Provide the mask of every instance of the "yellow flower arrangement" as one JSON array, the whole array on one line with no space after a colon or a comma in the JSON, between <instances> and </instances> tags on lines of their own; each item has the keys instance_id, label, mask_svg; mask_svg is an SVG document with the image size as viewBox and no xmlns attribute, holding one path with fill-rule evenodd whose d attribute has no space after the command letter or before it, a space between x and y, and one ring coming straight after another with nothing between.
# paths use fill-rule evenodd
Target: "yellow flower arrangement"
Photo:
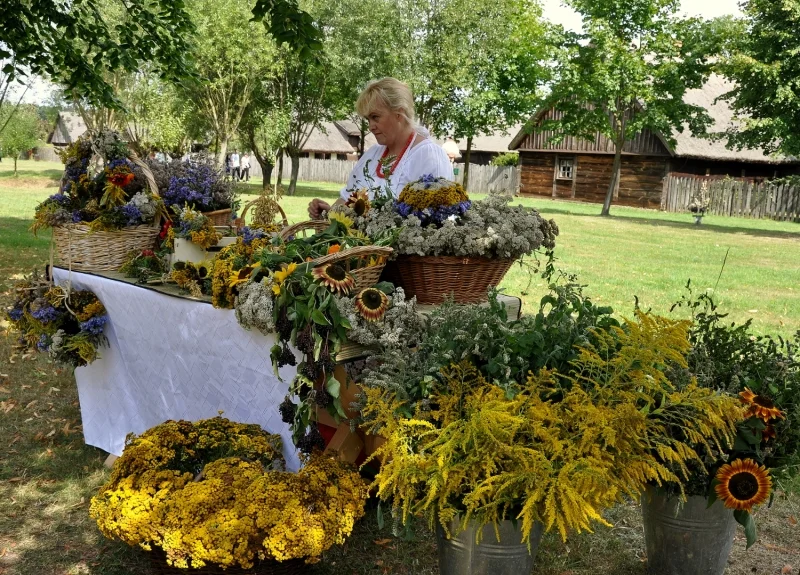
<instances>
[{"instance_id":1,"label":"yellow flower arrangement","mask_svg":"<svg viewBox=\"0 0 800 575\"><path fill-rule=\"evenodd\" d=\"M214 307L229 308L233 307L237 289L240 270L252 264L254 254L270 245L270 237L252 239L247 243L240 236L236 242L222 249L214 260L211 273L212 283L212 303Z\"/></svg>"},{"instance_id":2,"label":"yellow flower arrangement","mask_svg":"<svg viewBox=\"0 0 800 575\"><path fill-rule=\"evenodd\" d=\"M462 185L451 181L446 185L436 185L429 187L425 187L415 182L416 183L407 184L401 192L397 201L406 204L414 210L421 210L443 206L452 206L469 200L468 196Z\"/></svg>"},{"instance_id":3,"label":"yellow flower arrangement","mask_svg":"<svg viewBox=\"0 0 800 575\"><path fill-rule=\"evenodd\" d=\"M116 462L109 481L91 501L90 513L104 535L149 550L156 546L165 552L168 564L182 568L198 568L210 564L251 568L257 560L277 560L304 559L308 563L317 562L322 553L333 545L343 543L360 517L368 494L365 482L345 464L318 453L305 457L303 469L296 473L280 471L283 465L279 436L266 434L259 426L233 423L221 417L195 423L170 421L154 428L137 438L130 439L122 457Z\"/></svg>"},{"instance_id":4,"label":"yellow flower arrangement","mask_svg":"<svg viewBox=\"0 0 800 575\"><path fill-rule=\"evenodd\" d=\"M568 532L590 530L593 522L605 523L600 513L626 495L636 498L648 483L683 482L690 476L689 465L704 467L699 448L718 449L731 444L744 412L735 398L692 384L676 390L662 371L666 363L685 367L688 348L687 323L639 314L636 319L608 332L596 331L593 344L580 348L568 374L545 369L529 375L523 384L507 389L487 380L477 367L466 361L441 368L441 375L425 409L420 403L411 419L396 416L407 408L387 387L365 387L366 402L361 412L387 440L372 456L383 462L373 484L381 498L389 501L405 520L420 513L447 530L451 520L460 515L463 527L472 519L482 526L510 518L520 520L524 542L537 520L566 537Z\"/></svg>"}]
</instances>

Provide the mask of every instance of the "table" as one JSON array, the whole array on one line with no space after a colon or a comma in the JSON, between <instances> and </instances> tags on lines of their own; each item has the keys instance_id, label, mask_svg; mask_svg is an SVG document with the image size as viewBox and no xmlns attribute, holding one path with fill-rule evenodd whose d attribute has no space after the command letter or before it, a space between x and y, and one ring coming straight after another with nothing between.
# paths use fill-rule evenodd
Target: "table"
<instances>
[{"instance_id":1,"label":"table","mask_svg":"<svg viewBox=\"0 0 800 575\"><path fill-rule=\"evenodd\" d=\"M280 420L279 408L297 371L288 365L279 370L280 378L274 374L269 352L277 337L247 330L237 323L233 309L213 309L209 298L193 298L183 294L173 285L142 286L116 272L90 273L70 271L55 267L52 272L55 282L60 285L70 281L74 289L89 289L99 296L110 318L105 330L110 345L99 349L99 357L93 364L75 369L85 442L115 455L122 454L128 432L138 434L169 419L197 420L216 416L221 410L226 418L240 422L260 424L266 431L281 435L288 470L297 470L300 464L299 457L293 445L289 426ZM521 303L520 298L501 296L509 311L509 317L519 317ZM363 348L349 345L337 359L341 363L363 355ZM435 306L419 305L420 313L429 313Z\"/></svg>"},{"instance_id":2,"label":"table","mask_svg":"<svg viewBox=\"0 0 800 575\"><path fill-rule=\"evenodd\" d=\"M140 433L169 419L197 420L216 416L222 410L224 417L240 422L260 424L267 432L281 434L287 469L296 470L300 464L288 425L282 422L278 409L296 372L290 365L280 369L282 381L274 374L269 352L277 337L243 329L237 322L233 310L213 308L209 303L171 295L108 277L116 274L89 274L53 268L53 279L62 286L70 277L73 289L89 289L99 296L110 318L105 330L110 345L99 349L100 358L91 364L75 369L85 441L110 453L121 455L127 433Z\"/></svg>"}]
</instances>

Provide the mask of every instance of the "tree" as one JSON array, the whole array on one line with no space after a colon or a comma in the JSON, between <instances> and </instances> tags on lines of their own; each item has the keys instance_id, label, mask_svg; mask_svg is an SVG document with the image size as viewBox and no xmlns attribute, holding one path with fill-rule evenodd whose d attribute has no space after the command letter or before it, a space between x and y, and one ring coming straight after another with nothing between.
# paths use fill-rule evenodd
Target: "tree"
<instances>
[{"instance_id":1,"label":"tree","mask_svg":"<svg viewBox=\"0 0 800 575\"><path fill-rule=\"evenodd\" d=\"M779 153L797 157L800 152L800 88L797 83L800 72L800 42L797 32L800 22L800 0L748 0L742 5L746 18L744 22L723 22L734 31L724 34L733 40L732 53L722 60L720 69L736 86L722 98L729 101L739 120L739 127L727 133L729 145L737 147L762 148L767 153Z\"/></svg>"},{"instance_id":2,"label":"tree","mask_svg":"<svg viewBox=\"0 0 800 575\"><path fill-rule=\"evenodd\" d=\"M246 140L262 170L263 178L262 186L265 191L270 186L272 173L276 163L277 155L288 140L291 118L291 111L280 107L274 100L268 85L262 85L252 99L243 119L240 130L245 136Z\"/></svg>"},{"instance_id":3,"label":"tree","mask_svg":"<svg viewBox=\"0 0 800 575\"><path fill-rule=\"evenodd\" d=\"M168 152L174 156L178 156L187 149L188 142L186 122L190 106L178 95L176 87L161 80L153 74L144 72L136 75L131 83L121 94L121 98L125 105L126 112L121 115L121 122L128 131L133 145L143 154L153 151Z\"/></svg>"},{"instance_id":4,"label":"tree","mask_svg":"<svg viewBox=\"0 0 800 575\"><path fill-rule=\"evenodd\" d=\"M7 115L11 116L0 138L0 145L3 155L12 156L14 164L14 175L17 176L17 162L20 154L35 147L41 137L41 124L35 106L31 105L14 106L6 104L0 108L0 120L4 120Z\"/></svg>"},{"instance_id":5,"label":"tree","mask_svg":"<svg viewBox=\"0 0 800 575\"><path fill-rule=\"evenodd\" d=\"M460 0L451 2L449 18L459 24L460 29L450 40L456 44L455 52L462 55L454 63L456 73L454 85L448 88L437 113L432 118L434 132L451 134L456 139L467 138L463 182L464 187L468 188L470 156L474 137L508 128L531 115L540 99L540 91L549 74L546 62L550 50L548 46L548 28L542 20L540 6L528 0L494 0L482 3L470 9Z\"/></svg>"},{"instance_id":6,"label":"tree","mask_svg":"<svg viewBox=\"0 0 800 575\"><path fill-rule=\"evenodd\" d=\"M556 77L548 103L564 114L560 120L544 122L540 129L557 131L559 138L570 135L593 140L599 132L613 142L615 151L612 174L601 215L609 215L611 202L618 192L622 151L625 144L645 128L655 132L674 145L673 131L681 131L687 127L696 135L702 135L711 121L705 109L685 103L683 99L686 89L701 88L710 74L712 52L700 21L696 19L680 19L675 16L678 6L677 0L570 0L570 4L583 16L584 34L566 34L555 72Z\"/></svg>"},{"instance_id":7,"label":"tree","mask_svg":"<svg viewBox=\"0 0 800 575\"><path fill-rule=\"evenodd\" d=\"M193 51L197 81L183 85L185 98L196 106L197 113L203 117L213 132L217 143L217 162L223 165L229 140L235 136L244 113L250 102L253 91L259 83L274 75L278 59L275 44L260 25L248 21L250 6L249 0L191 0L190 13L198 31Z\"/></svg>"},{"instance_id":8,"label":"tree","mask_svg":"<svg viewBox=\"0 0 800 575\"><path fill-rule=\"evenodd\" d=\"M71 2L57 2L53 0L4 0L0 16L0 28L3 32L0 42L0 60L8 60L2 70L12 80L24 78L32 74L50 77L95 105L117 108L121 105L105 75L118 70L134 73L144 61L152 63L162 78L181 79L190 71L184 56L189 52L189 42L194 31L183 0L83 0ZM304 59L321 47L319 40L320 34L307 14L298 8L296 0L258 0L244 20L263 21L267 31L280 43L288 43ZM128 14L130 22L124 26L106 24L97 14L108 3L115 3Z\"/></svg>"}]
</instances>

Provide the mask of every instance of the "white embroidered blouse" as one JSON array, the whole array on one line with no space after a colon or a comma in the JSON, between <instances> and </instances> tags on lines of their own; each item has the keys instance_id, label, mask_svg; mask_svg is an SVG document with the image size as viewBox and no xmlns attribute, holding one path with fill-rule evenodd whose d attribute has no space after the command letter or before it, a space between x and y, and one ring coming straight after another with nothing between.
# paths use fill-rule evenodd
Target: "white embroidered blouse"
<instances>
[{"instance_id":1,"label":"white embroidered blouse","mask_svg":"<svg viewBox=\"0 0 800 575\"><path fill-rule=\"evenodd\" d=\"M405 185L419 179L424 175L431 174L435 177L442 177L450 180L454 179L453 169L448 157L444 150L432 140L426 137L405 152L388 181L395 198L399 195ZM385 150L385 146L376 144L367 150L356 164L340 194L343 199L347 199L351 192L365 188L370 190L369 196L372 200L374 195L372 189L376 187L386 189L386 181L376 175L376 167ZM364 176L365 165L372 180Z\"/></svg>"}]
</instances>

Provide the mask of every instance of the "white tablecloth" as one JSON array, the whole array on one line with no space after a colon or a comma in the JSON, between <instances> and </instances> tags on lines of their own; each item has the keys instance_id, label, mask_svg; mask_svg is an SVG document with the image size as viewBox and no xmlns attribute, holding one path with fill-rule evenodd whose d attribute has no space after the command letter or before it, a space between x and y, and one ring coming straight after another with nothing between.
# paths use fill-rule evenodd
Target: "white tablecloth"
<instances>
[{"instance_id":1,"label":"white tablecloth","mask_svg":"<svg viewBox=\"0 0 800 575\"><path fill-rule=\"evenodd\" d=\"M125 437L130 432L139 433L169 419L196 420L216 416L221 409L230 420L258 424L268 431L282 435L287 468L295 471L299 466L299 459L292 443L288 426L281 421L278 408L295 373L295 368L288 366L281 370L282 382L275 376L269 356L275 337L244 329L238 323L232 310L215 309L209 304L171 296L123 282L72 271L71 280L74 289L89 289L99 297L107 310L109 318L105 331L110 347L99 348L100 358L88 366L77 368L75 372L79 395L85 442L119 456L123 450ZM69 274L66 270L55 268L52 273L57 284L65 283Z\"/></svg>"}]
</instances>

